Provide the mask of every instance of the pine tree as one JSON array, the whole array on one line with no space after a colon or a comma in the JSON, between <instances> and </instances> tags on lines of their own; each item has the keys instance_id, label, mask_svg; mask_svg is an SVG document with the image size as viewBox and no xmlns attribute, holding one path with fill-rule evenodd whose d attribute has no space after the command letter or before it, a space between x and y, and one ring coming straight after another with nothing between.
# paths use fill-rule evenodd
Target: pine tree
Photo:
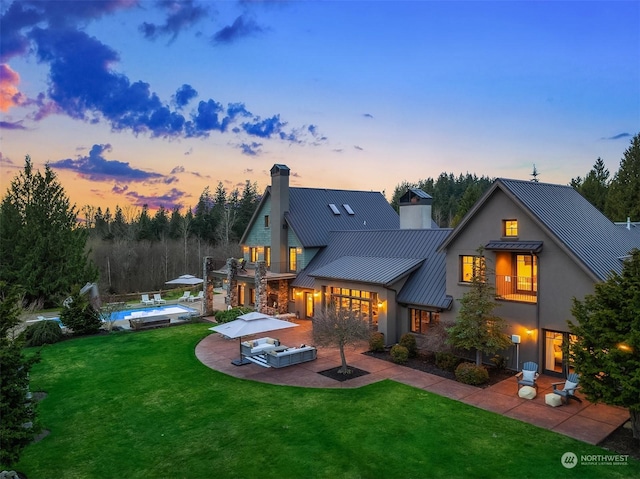
<instances>
[{"instance_id":1,"label":"pine tree","mask_svg":"<svg viewBox=\"0 0 640 479\"><path fill-rule=\"evenodd\" d=\"M488 280L486 261L482 247L477 250L478 254L477 260L474 264L470 290L460 299L461 307L458 314L455 325L447 330L449 334L448 342L456 347L468 350L476 349L476 365L482 365L482 353L494 353L512 345L511 339L504 332L507 325L503 319L494 315L493 310L499 305L495 300L495 291Z\"/></svg>"},{"instance_id":2,"label":"pine tree","mask_svg":"<svg viewBox=\"0 0 640 479\"><path fill-rule=\"evenodd\" d=\"M34 170L31 160L27 155L24 168L12 181L0 207L1 243L2 262L0 268L0 279L10 284L21 285L25 292L25 301L40 306L57 306L68 294L73 284L83 284L97 279L97 269L89 262L86 246L88 231L78 225L76 207L72 206L54 172L46 165L44 174Z\"/></svg>"},{"instance_id":3,"label":"pine tree","mask_svg":"<svg viewBox=\"0 0 640 479\"><path fill-rule=\"evenodd\" d=\"M634 221L640 220L640 132L631 141L631 145L625 152L618 171L614 176L609 186L609 191L606 203L605 210L607 217L613 221L624 221L628 216Z\"/></svg>"}]
</instances>

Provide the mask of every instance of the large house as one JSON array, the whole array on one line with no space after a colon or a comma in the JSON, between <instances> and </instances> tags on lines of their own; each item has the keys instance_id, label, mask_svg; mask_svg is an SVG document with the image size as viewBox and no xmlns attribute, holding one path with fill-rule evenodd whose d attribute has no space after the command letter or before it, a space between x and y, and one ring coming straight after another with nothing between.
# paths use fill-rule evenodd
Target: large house
<instances>
[{"instance_id":1,"label":"large house","mask_svg":"<svg viewBox=\"0 0 640 479\"><path fill-rule=\"evenodd\" d=\"M414 333L421 344L428 344L442 330L434 326L455 321L460 299L469 288L473 266L479 261L477 249L482 246L500 306L495 313L507 320L514 347L500 353L510 358L509 367L516 369L525 361L537 361L547 373L565 374L570 365L563 355L563 345L572 340L568 330L573 297L581 299L612 271L620 271L625 255L640 244L640 233L612 223L571 187L533 182L498 179L453 230L437 228L431 218L431 197L420 190L410 189L400 198L400 216L392 209L381 193L371 192L289 187L290 168L276 164L271 170L272 184L266 191L241 240L244 258L230 259L222 270L204 272L224 280L229 305L248 305L270 314L294 314L300 318L311 318L318 309L330 304L354 311L384 334L387 345L396 343L404 332Z\"/></svg>"},{"instance_id":2,"label":"large house","mask_svg":"<svg viewBox=\"0 0 640 479\"><path fill-rule=\"evenodd\" d=\"M606 280L611 271L620 272L625 258L633 248L640 248L640 234L611 222L572 187L526 181L498 179L468 213L440 248L446 255L446 276L447 292L458 300L469 288L474 262L479 261L477 249L483 246L488 270L494 272L487 279L493 282L500 307L494 312L510 324L509 331L515 343L510 353L511 366L516 368L524 361L536 361L546 374L565 374L571 366L564 354L563 346L574 340L568 330L573 298L582 299L593 292L596 283ZM451 309L443 313L443 321L454 321L460 305L454 300Z\"/></svg>"}]
</instances>

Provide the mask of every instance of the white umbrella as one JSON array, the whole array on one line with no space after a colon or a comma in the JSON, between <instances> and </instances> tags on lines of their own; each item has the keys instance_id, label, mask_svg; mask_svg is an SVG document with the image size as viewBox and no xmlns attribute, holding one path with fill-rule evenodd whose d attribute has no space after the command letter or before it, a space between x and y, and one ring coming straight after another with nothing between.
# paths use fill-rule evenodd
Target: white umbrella
<instances>
[{"instance_id":1,"label":"white umbrella","mask_svg":"<svg viewBox=\"0 0 640 479\"><path fill-rule=\"evenodd\" d=\"M194 276L189 274L185 274L180 276L177 278L166 282L165 284L172 284L191 285L195 285L203 283L203 279Z\"/></svg>"},{"instance_id":2,"label":"white umbrella","mask_svg":"<svg viewBox=\"0 0 640 479\"><path fill-rule=\"evenodd\" d=\"M222 334L230 338L240 338L240 344L243 336L300 326L298 324L278 319L262 313L255 312L251 312L242 315L233 321L209 328L211 330ZM240 358L232 361L233 365L242 365L250 362L243 357L241 343L240 345Z\"/></svg>"}]
</instances>

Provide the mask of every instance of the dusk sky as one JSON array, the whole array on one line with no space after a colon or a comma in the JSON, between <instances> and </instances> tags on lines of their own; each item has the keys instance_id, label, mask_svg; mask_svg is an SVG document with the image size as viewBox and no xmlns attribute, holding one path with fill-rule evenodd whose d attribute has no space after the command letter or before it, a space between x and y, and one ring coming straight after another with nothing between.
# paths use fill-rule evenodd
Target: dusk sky
<instances>
[{"instance_id":1,"label":"dusk sky","mask_svg":"<svg viewBox=\"0 0 640 479\"><path fill-rule=\"evenodd\" d=\"M396 185L451 172L530 180L534 163L541 181L564 184L588 172L600 156L613 175L632 137L640 131L640 1L510 1L458 1L334 1L320 2L131 0L85 1L0 1L0 185L2 198L28 153L38 169L49 162L75 206L123 207L194 206L206 185L213 191L221 180L229 192L250 179L262 191L270 183L269 170L275 162L290 166L292 186L385 191L389 199Z\"/></svg>"}]
</instances>

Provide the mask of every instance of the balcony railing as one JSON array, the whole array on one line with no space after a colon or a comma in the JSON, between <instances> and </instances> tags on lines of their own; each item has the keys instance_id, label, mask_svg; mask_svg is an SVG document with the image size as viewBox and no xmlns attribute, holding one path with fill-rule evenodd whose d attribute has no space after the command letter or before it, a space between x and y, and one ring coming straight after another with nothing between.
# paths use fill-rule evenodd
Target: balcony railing
<instances>
[{"instance_id":1,"label":"balcony railing","mask_svg":"<svg viewBox=\"0 0 640 479\"><path fill-rule=\"evenodd\" d=\"M506 275L496 275L496 296L500 299L510 301L516 301L532 303L537 303L537 277L521 277Z\"/></svg>"}]
</instances>

